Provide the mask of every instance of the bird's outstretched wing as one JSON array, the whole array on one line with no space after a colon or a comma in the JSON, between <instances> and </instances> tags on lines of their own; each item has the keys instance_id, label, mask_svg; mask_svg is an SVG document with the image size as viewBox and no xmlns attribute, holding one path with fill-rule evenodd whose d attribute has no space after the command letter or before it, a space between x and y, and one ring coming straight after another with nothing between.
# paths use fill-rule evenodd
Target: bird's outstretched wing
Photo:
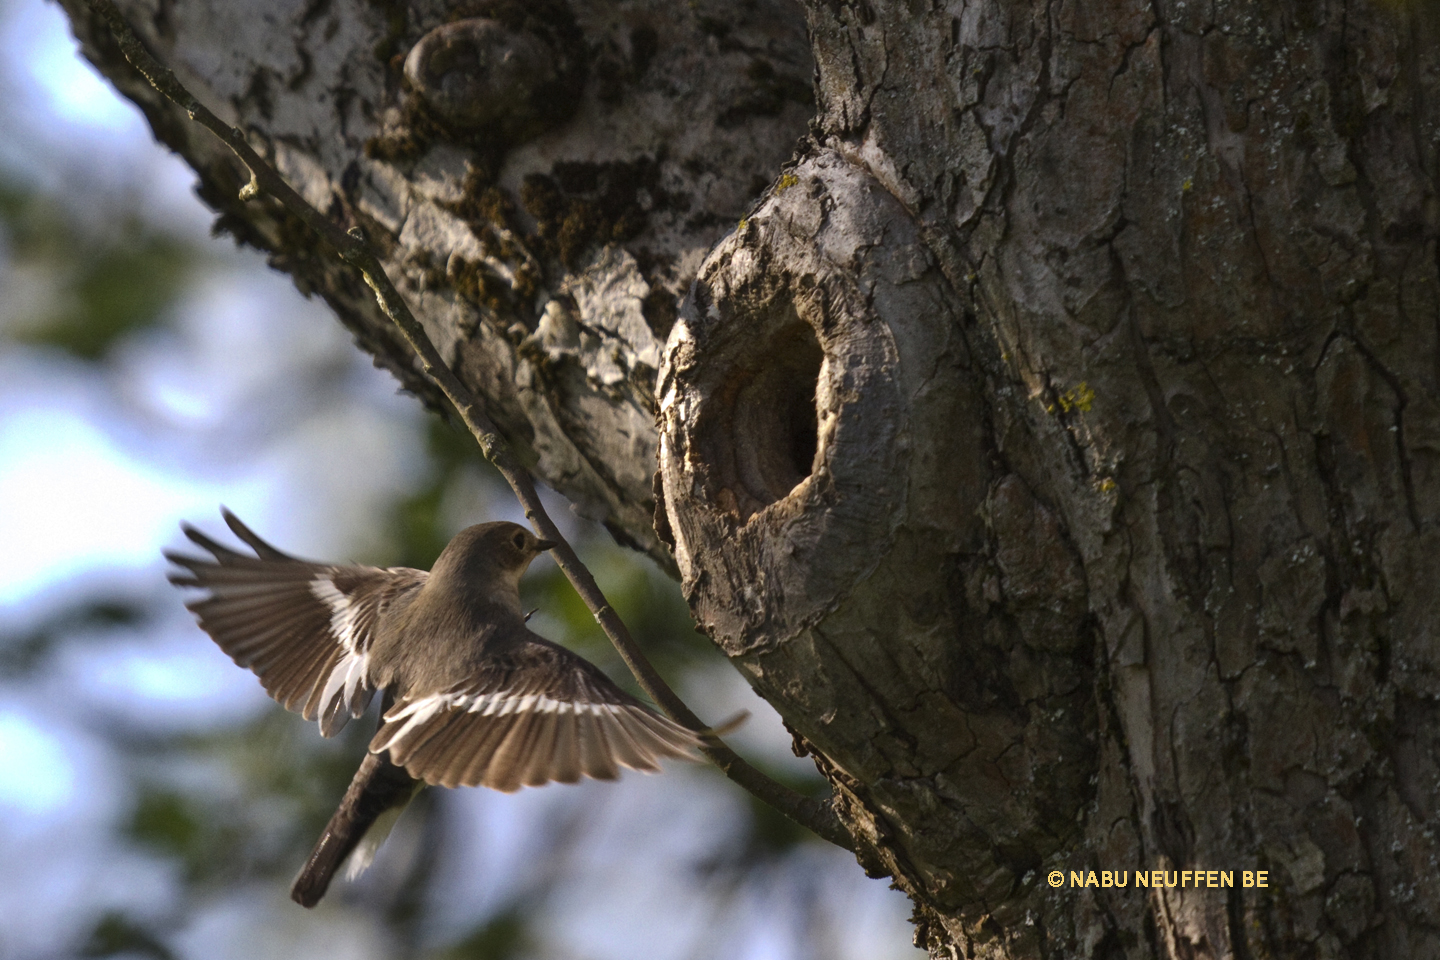
<instances>
[{"instance_id":1,"label":"bird's outstretched wing","mask_svg":"<svg viewBox=\"0 0 1440 960\"><path fill-rule=\"evenodd\" d=\"M252 669L272 698L310 720L319 719L322 735L334 736L350 718L362 716L373 695L368 656L380 616L390 606L413 595L425 581L427 573L413 569L317 564L291 557L265 542L228 511L221 511L232 532L256 552L254 557L227 548L188 525L181 525L186 537L212 554L214 561L166 551L166 558L189 573L173 572L168 579L178 586L206 590L209 595L186 603L202 627L238 665Z\"/></svg>"},{"instance_id":2,"label":"bird's outstretched wing","mask_svg":"<svg viewBox=\"0 0 1440 960\"><path fill-rule=\"evenodd\" d=\"M584 776L605 780L616 778L620 766L653 773L664 756L696 761L700 735L660 715L622 691L593 665L564 649L532 635L507 652L491 657L468 678L445 692L400 697L386 713L369 749L373 754L388 751L391 761L429 784L448 787L482 785L506 792L553 781L572 784Z\"/></svg>"}]
</instances>

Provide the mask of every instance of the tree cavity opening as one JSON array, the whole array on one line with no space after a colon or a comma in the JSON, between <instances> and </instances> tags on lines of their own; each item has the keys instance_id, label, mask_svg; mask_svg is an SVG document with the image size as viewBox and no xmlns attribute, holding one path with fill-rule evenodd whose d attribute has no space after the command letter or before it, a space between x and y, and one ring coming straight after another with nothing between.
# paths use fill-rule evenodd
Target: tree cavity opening
<instances>
[{"instance_id":1,"label":"tree cavity opening","mask_svg":"<svg viewBox=\"0 0 1440 960\"><path fill-rule=\"evenodd\" d=\"M756 324L759 334L736 359L709 401L710 408L698 425L698 441L709 468L708 492L715 504L745 522L755 513L785 497L812 474L817 456L818 436L816 393L825 355L812 328L797 315L792 304L787 304L777 325Z\"/></svg>"}]
</instances>

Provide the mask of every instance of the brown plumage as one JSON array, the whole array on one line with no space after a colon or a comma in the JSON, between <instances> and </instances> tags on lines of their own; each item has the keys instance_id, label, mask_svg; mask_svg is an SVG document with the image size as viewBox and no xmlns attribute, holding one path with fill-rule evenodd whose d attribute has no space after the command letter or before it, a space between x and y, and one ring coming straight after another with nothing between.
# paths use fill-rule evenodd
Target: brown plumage
<instances>
[{"instance_id":1,"label":"brown plumage","mask_svg":"<svg viewBox=\"0 0 1440 960\"><path fill-rule=\"evenodd\" d=\"M621 767L654 772L663 757L695 759L701 735L663 717L623 691L586 660L528 630L519 602L519 579L536 555L553 545L513 523L486 523L465 529L448 544L431 571L313 563L289 556L265 542L225 510L226 524L256 555L233 551L185 524L186 537L212 554L214 561L168 552L165 557L184 570L169 577L175 585L205 590L207 595L187 603L201 626L236 663L255 672L272 698L318 723L327 738L364 712L377 690L385 690L385 708L365 761L292 889L292 897L307 907L319 901L338 865L360 847L353 864L363 870L380 838L364 836L385 814L405 805L422 784L489 787L507 792L544 783L616 778Z\"/></svg>"}]
</instances>

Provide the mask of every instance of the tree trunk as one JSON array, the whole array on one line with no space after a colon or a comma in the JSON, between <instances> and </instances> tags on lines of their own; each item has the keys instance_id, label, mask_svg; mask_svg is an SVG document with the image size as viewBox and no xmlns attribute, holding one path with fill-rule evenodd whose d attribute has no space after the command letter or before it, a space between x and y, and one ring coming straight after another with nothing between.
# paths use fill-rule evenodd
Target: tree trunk
<instances>
[{"instance_id":1,"label":"tree trunk","mask_svg":"<svg viewBox=\"0 0 1440 960\"><path fill-rule=\"evenodd\" d=\"M130 3L130 18L211 107L239 122L313 203L370 234L436 341L547 483L680 575L698 621L787 721L833 783L867 871L891 875L916 903L917 938L937 957L1439 957L1440 646L1436 641L1440 497L1440 216L1434 187L1440 146L1440 13L1428 3L983 2L693 2L518 0L416 4L332 0L329 4ZM273 203L236 200L243 178L221 147L135 81L76 0L64 0L89 54L195 167L222 225L331 302L360 343L425 398L433 397L356 277L323 255ZM509 52L510 75L466 73L463 53Z\"/></svg>"}]
</instances>

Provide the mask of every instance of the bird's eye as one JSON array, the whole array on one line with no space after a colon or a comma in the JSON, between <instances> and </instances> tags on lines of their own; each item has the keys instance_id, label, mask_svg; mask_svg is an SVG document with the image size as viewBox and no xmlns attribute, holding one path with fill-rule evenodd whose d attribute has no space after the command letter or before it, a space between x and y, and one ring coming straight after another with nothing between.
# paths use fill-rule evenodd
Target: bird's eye
<instances>
[{"instance_id":1,"label":"bird's eye","mask_svg":"<svg viewBox=\"0 0 1440 960\"><path fill-rule=\"evenodd\" d=\"M517 550L523 550L525 546L525 536L523 532L517 532L512 539L513 544Z\"/></svg>"}]
</instances>

